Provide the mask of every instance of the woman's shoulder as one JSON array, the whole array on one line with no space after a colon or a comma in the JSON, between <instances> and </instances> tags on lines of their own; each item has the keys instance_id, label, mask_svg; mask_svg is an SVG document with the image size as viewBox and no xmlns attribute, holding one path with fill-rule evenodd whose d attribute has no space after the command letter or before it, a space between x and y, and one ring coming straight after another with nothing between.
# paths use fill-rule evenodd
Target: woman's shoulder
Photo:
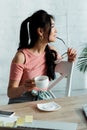
<instances>
[{"instance_id":1,"label":"woman's shoulder","mask_svg":"<svg viewBox=\"0 0 87 130\"><path fill-rule=\"evenodd\" d=\"M25 62L25 56L23 52L19 50L20 51L17 51L12 61L12 62L20 64L24 64Z\"/></svg>"},{"instance_id":2,"label":"woman's shoulder","mask_svg":"<svg viewBox=\"0 0 87 130\"><path fill-rule=\"evenodd\" d=\"M49 46L51 50L57 51L56 47L54 46L50 46L52 45Z\"/></svg>"},{"instance_id":3,"label":"woman's shoulder","mask_svg":"<svg viewBox=\"0 0 87 130\"><path fill-rule=\"evenodd\" d=\"M50 46L50 49L56 51L57 53L57 59L62 59L62 57L60 53L57 49L56 47L52 46Z\"/></svg>"}]
</instances>

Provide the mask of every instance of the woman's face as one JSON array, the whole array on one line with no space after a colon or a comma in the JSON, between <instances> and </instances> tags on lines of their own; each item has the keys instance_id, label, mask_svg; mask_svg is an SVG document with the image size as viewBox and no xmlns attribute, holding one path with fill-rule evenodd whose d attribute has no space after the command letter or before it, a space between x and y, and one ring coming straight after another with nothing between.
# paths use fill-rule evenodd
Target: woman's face
<instances>
[{"instance_id":1,"label":"woman's face","mask_svg":"<svg viewBox=\"0 0 87 130\"><path fill-rule=\"evenodd\" d=\"M51 42L55 42L57 35L57 31L55 27L55 24L53 19L51 19L51 31L49 37L49 41Z\"/></svg>"}]
</instances>

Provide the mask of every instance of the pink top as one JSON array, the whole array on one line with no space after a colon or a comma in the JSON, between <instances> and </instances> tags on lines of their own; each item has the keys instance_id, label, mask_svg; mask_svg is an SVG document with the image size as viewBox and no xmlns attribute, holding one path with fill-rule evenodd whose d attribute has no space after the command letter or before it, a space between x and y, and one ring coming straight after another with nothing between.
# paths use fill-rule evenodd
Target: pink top
<instances>
[{"instance_id":1,"label":"pink top","mask_svg":"<svg viewBox=\"0 0 87 130\"><path fill-rule=\"evenodd\" d=\"M31 79L39 75L46 75L46 71L45 56L45 52L42 54L38 56L35 55L28 50L30 49L22 49L21 51L25 56L25 62L26 60L25 64L21 64L13 63L11 64L10 77L11 80L19 80L21 85L22 84L26 81L25 80Z\"/></svg>"}]
</instances>

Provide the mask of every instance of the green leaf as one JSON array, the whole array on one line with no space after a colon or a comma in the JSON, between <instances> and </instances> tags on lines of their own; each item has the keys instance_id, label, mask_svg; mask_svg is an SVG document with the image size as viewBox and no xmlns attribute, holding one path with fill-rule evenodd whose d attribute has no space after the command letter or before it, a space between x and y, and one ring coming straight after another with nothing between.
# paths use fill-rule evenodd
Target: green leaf
<instances>
[{"instance_id":1,"label":"green leaf","mask_svg":"<svg viewBox=\"0 0 87 130\"><path fill-rule=\"evenodd\" d=\"M77 66L80 71L84 73L86 70L87 72L87 44L85 48L83 48L83 49L79 57L78 56L78 61Z\"/></svg>"}]
</instances>

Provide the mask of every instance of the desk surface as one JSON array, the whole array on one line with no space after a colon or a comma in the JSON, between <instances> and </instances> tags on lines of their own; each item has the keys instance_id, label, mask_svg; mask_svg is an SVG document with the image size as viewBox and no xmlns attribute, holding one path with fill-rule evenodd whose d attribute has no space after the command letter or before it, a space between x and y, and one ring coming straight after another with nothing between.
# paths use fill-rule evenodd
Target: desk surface
<instances>
[{"instance_id":1,"label":"desk surface","mask_svg":"<svg viewBox=\"0 0 87 130\"><path fill-rule=\"evenodd\" d=\"M81 96L70 97L60 98L54 99L55 102L62 106L62 108L56 111L50 112L46 112L38 110L36 106L37 103L42 103L51 101L53 100L41 101L37 101L31 102L21 103L8 105L0 106L0 109L3 110L11 110L15 112L17 116L22 116L20 117L27 115L33 115L34 119L37 120L43 120L60 121L69 122L73 122L78 124L77 130L87 130L87 121L83 113L82 108L82 104L86 104L87 102L87 95L83 95Z\"/></svg>"}]
</instances>

